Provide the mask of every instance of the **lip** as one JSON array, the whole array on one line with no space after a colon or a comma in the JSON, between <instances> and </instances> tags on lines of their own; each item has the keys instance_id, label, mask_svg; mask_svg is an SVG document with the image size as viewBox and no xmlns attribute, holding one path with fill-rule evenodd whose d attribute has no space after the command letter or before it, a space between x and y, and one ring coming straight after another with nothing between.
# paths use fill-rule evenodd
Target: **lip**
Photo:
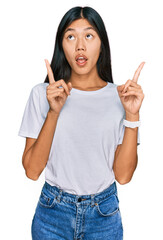
<instances>
[{"instance_id":1,"label":"lip","mask_svg":"<svg viewBox=\"0 0 163 240\"><path fill-rule=\"evenodd\" d=\"M85 58L87 60L89 59L83 54L78 54L75 58L76 62L78 58L81 57Z\"/></svg>"},{"instance_id":2,"label":"lip","mask_svg":"<svg viewBox=\"0 0 163 240\"><path fill-rule=\"evenodd\" d=\"M81 63L77 61L76 60L76 64L79 66L84 66L87 62L88 61L84 61L83 63Z\"/></svg>"}]
</instances>

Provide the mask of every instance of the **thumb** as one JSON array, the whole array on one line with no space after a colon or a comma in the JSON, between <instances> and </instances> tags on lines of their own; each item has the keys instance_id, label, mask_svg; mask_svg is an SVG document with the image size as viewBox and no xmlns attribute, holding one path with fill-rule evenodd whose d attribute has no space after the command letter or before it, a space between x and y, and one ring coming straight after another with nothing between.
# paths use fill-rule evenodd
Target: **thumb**
<instances>
[{"instance_id":1,"label":"thumb","mask_svg":"<svg viewBox=\"0 0 163 240\"><path fill-rule=\"evenodd\" d=\"M120 91L122 91L125 85L126 84L122 84L122 85L117 86L117 90Z\"/></svg>"},{"instance_id":2,"label":"thumb","mask_svg":"<svg viewBox=\"0 0 163 240\"><path fill-rule=\"evenodd\" d=\"M70 91L72 88L72 83L70 81L68 84Z\"/></svg>"}]
</instances>

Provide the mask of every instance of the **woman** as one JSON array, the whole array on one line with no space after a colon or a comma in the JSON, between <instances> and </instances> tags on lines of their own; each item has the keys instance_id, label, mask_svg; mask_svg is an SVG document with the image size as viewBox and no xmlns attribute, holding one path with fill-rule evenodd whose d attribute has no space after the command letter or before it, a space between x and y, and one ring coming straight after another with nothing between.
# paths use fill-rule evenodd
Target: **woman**
<instances>
[{"instance_id":1,"label":"woman","mask_svg":"<svg viewBox=\"0 0 163 240\"><path fill-rule=\"evenodd\" d=\"M140 124L139 117L139 110L144 97L141 86L136 83L144 62L140 65L133 78L120 86L113 83L111 65L110 49L107 35L103 21L98 13L90 7L74 7L65 14L60 23L57 32L54 53L51 64L46 59L47 75L44 83L40 83L33 87L27 103L19 132L20 136L26 137L26 144L22 159L27 177L34 180L38 179L41 173L45 168L45 182L43 186L32 222L32 239L36 240L47 239L99 239L123 239L123 229L116 183L116 179L121 185L130 181L137 165L137 146L140 142L138 128Z\"/></svg>"}]
</instances>

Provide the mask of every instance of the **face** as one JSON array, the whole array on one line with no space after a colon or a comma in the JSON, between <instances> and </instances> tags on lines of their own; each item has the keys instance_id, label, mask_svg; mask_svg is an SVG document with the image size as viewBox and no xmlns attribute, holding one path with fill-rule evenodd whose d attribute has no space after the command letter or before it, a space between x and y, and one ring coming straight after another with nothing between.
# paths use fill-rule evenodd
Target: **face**
<instances>
[{"instance_id":1,"label":"face","mask_svg":"<svg viewBox=\"0 0 163 240\"><path fill-rule=\"evenodd\" d=\"M97 33L92 25L85 19L78 19L71 23L66 29L64 33L63 40L62 44L65 55L68 62L71 67L72 71L78 74L86 74L90 72L91 71L96 69L96 64L99 57L101 46L101 41Z\"/></svg>"}]
</instances>

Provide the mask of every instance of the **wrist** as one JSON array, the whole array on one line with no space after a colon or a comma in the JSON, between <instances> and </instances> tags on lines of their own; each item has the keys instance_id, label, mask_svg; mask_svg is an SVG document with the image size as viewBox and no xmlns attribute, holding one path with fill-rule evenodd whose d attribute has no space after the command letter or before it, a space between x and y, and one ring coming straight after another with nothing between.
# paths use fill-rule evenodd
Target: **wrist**
<instances>
[{"instance_id":1,"label":"wrist","mask_svg":"<svg viewBox=\"0 0 163 240\"><path fill-rule=\"evenodd\" d=\"M59 118L57 117L59 117L59 113L54 112L53 110L49 109L48 114L49 115L55 117Z\"/></svg>"},{"instance_id":2,"label":"wrist","mask_svg":"<svg viewBox=\"0 0 163 240\"><path fill-rule=\"evenodd\" d=\"M139 117L139 112L135 114L133 114L126 112L126 118L124 118L128 121L139 121L140 120Z\"/></svg>"}]
</instances>

